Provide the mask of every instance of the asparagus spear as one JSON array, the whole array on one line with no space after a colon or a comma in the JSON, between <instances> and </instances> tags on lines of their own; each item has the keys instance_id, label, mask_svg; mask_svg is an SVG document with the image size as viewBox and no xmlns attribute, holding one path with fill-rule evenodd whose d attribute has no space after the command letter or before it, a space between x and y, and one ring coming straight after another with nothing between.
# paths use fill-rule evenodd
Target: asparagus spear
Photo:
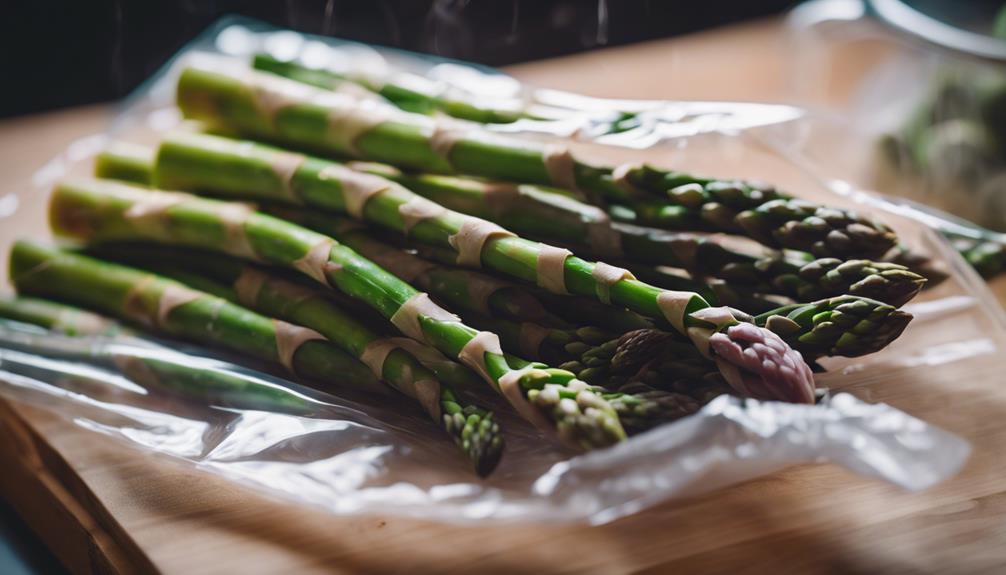
<instances>
[{"instance_id":1,"label":"asparagus spear","mask_svg":"<svg viewBox=\"0 0 1006 575\"><path fill-rule=\"evenodd\" d=\"M283 365L294 373L323 382L331 380L332 374L339 374L340 380L363 391L381 392L381 385L365 366L310 330L269 319L234 305L214 296L188 288L182 284L144 272L26 241L19 241L13 246L10 256L10 277L19 292L77 305L199 343L221 347Z\"/></svg>"},{"instance_id":2,"label":"asparagus spear","mask_svg":"<svg viewBox=\"0 0 1006 575\"><path fill-rule=\"evenodd\" d=\"M439 264L406 252L376 238L375 234L352 221L339 216L286 207L267 205L265 209L268 213L304 226L334 238L397 275L404 278L453 307L471 312L491 315L520 322L532 322L554 327L582 326L593 325L608 330L620 332L652 326L651 322L632 312L580 297L558 296L484 273Z\"/></svg>"},{"instance_id":3,"label":"asparagus spear","mask_svg":"<svg viewBox=\"0 0 1006 575\"><path fill-rule=\"evenodd\" d=\"M484 123L510 123L527 116L521 109L483 106L469 98L463 98L448 90L442 85L417 75L409 74L404 82L393 77L380 79L358 76L352 78L326 69L310 68L292 61L284 61L262 53L254 55L253 68L328 90L340 91L355 86L381 96L404 110L425 114L431 114L438 111L453 117Z\"/></svg>"},{"instance_id":4,"label":"asparagus spear","mask_svg":"<svg viewBox=\"0 0 1006 575\"><path fill-rule=\"evenodd\" d=\"M433 377L452 379L457 386L472 386L470 371L448 360L437 351L414 341L399 338L383 339L327 301L324 293L284 279L253 266L244 266L228 258L214 254L186 252L188 265L180 264L180 268L198 268L231 285L217 283L215 290L228 300L243 304L262 313L315 329L362 360L366 360L367 346L382 352L388 343L398 346L384 361L383 377L395 387L407 392L413 382L435 381ZM473 406L464 407L451 389L442 387L440 404L444 407L443 424L448 432L463 432L455 440L475 462L480 475L489 474L499 455L491 459L483 454L499 453L502 447L502 439L490 413ZM694 400L677 393L642 388L635 393L598 391L599 395L611 404L627 432L633 435L692 413L699 408ZM158 263L153 266L160 273L190 284L193 272L180 271L175 266ZM110 249L106 246L97 250L104 256L112 252L116 259L133 259L138 253L121 245ZM146 250L148 256L176 260L177 254ZM432 366L435 374L429 374L419 360L404 350L411 350ZM493 324L473 322L476 327L492 331ZM196 275L202 286L215 281ZM248 282L256 286L257 294L248 294ZM587 338L590 330L580 329L577 334ZM503 335L505 349L513 342ZM455 367L463 369L467 374L459 376ZM514 350L525 350L527 346L514 346ZM540 359L536 352L531 358ZM371 363L371 370L378 368Z\"/></svg>"},{"instance_id":5,"label":"asparagus spear","mask_svg":"<svg viewBox=\"0 0 1006 575\"><path fill-rule=\"evenodd\" d=\"M387 165L370 162L353 162L349 167L391 179L411 190L453 210L496 222L517 233L556 242L572 249L608 260L622 260L681 268L698 275L719 277L737 284L758 287L759 291L790 296L803 301L845 294L867 297L900 306L916 295L922 286L923 278L896 264L856 260L849 262L831 258L799 263L781 258L760 258L726 247L711 237L671 232L610 221L603 210L570 197L555 193L555 189L528 185L515 185L444 175L406 173Z\"/></svg>"},{"instance_id":6,"label":"asparagus spear","mask_svg":"<svg viewBox=\"0 0 1006 575\"><path fill-rule=\"evenodd\" d=\"M491 412L461 400L451 385L471 385L472 373L431 348L405 338L386 338L340 309L324 291L285 279L268 270L216 254L190 251L179 254L156 249L139 251L122 246L106 247L98 249L99 254L143 268L150 268L159 273L212 293L265 315L312 329L361 361L379 378L420 404L431 418L445 430L470 459L479 475L486 476L495 468L503 452L503 438Z\"/></svg>"},{"instance_id":7,"label":"asparagus spear","mask_svg":"<svg viewBox=\"0 0 1006 575\"><path fill-rule=\"evenodd\" d=\"M97 178L118 180L139 185L153 185L156 148L143 146L128 141L114 141L99 153L95 159L94 174Z\"/></svg>"},{"instance_id":8,"label":"asparagus spear","mask_svg":"<svg viewBox=\"0 0 1006 575\"><path fill-rule=\"evenodd\" d=\"M248 277L259 277L255 280L259 294L255 301L248 300L241 303L262 313L314 329L336 343L347 341L351 347L348 352L362 355L367 351L358 352L362 343L352 344L354 334L357 338L367 329L326 303L317 290L307 290L299 284L268 273L256 267L242 266L227 258L217 256L206 258L199 267L232 285L226 286L227 300L240 298L239 293L247 290L240 284L248 282ZM699 406L694 400L677 393L655 390L644 390L637 393L613 392L597 389L599 395L611 404L629 434L637 433L695 412ZM543 354L541 349L526 350L526 346L507 336L521 337L520 333L512 333L513 326L482 318L478 321L469 321L474 327L499 334L506 347L512 343L515 349L531 352L527 354L531 359L551 363L548 354ZM456 365L435 350L407 340L405 345L395 339L396 344L427 356L434 354L433 362L447 368ZM599 330L587 328L573 331L576 341L568 339L565 348L577 343L596 342L607 335ZM425 371L424 367L413 362L398 377L420 380ZM469 415L467 421L474 438L478 427L495 426L491 419L480 419ZM554 329L551 342L541 342L557 354L561 332ZM387 374L387 362L393 358L389 356L385 362L384 377L389 381L395 380ZM454 417L454 424L461 425L466 419L460 415ZM505 327L508 332L497 332L494 328ZM450 401L456 405L458 401L452 393ZM471 385L467 377L460 385ZM190 265L195 258L191 253L188 260ZM374 333L372 341L380 341ZM466 412L472 411L476 408L466 408Z\"/></svg>"},{"instance_id":9,"label":"asparagus spear","mask_svg":"<svg viewBox=\"0 0 1006 575\"><path fill-rule=\"evenodd\" d=\"M952 239L953 245L982 277L991 278L1000 274L1006 269L1006 244L997 241L987 240L978 240L957 237Z\"/></svg>"},{"instance_id":10,"label":"asparagus spear","mask_svg":"<svg viewBox=\"0 0 1006 575\"><path fill-rule=\"evenodd\" d=\"M151 244L106 244L89 247L86 252L100 258L152 271L188 284L263 314L315 330L349 353L362 360L363 356L381 358L379 353L389 350L382 366L371 361L370 368L394 386L412 387L412 381L438 380L454 387L474 386L479 379L471 370L448 358L432 347L411 340L384 337L386 320L356 306L354 301L336 292L319 288L297 277L288 277L277 270L246 263L231 257L203 250L182 250ZM368 354L367 346L374 346Z\"/></svg>"},{"instance_id":11,"label":"asparagus spear","mask_svg":"<svg viewBox=\"0 0 1006 575\"><path fill-rule=\"evenodd\" d=\"M328 214L268 204L262 207L267 213L304 226L336 239L381 266L455 308L483 314L487 313L518 322L530 322L555 327L564 327L573 324L597 332L599 328L583 325L584 318L596 320L606 329L622 332L651 327L651 323L634 313L579 298L557 297L482 273L435 264L384 243L354 221ZM118 178L117 164L123 163L123 174L128 176L135 165L135 156L120 156L122 149L110 148L99 155L105 177ZM178 260L177 253L157 253L157 260ZM147 170L147 182L152 178L153 164L152 158ZM562 319L545 310L552 309L567 317ZM204 266L204 271L211 273L216 266ZM98 252L108 258L108 249ZM111 258L129 256L120 252ZM442 380L445 374L438 372Z\"/></svg>"},{"instance_id":12,"label":"asparagus spear","mask_svg":"<svg viewBox=\"0 0 1006 575\"><path fill-rule=\"evenodd\" d=\"M348 366L350 371L344 375L350 383L369 380L359 378L360 369L372 371L369 381L375 382L381 378L398 391L418 402L436 423L441 426L470 460L479 474L485 476L493 470L502 454L503 439L491 412L460 400L452 389L439 384L434 374L424 368L399 342L384 340L322 299L292 283L272 278L257 270L242 269L239 264L221 272L236 271L233 287L218 283L212 291L226 293L230 301L243 304L263 314L306 327L324 327L325 333L301 329L301 333L317 338L333 336L341 346L364 364L351 360L333 347L327 353L340 359L330 367ZM132 280L151 284L162 283L154 320L160 328L172 333L172 310L164 311L163 306L172 290L188 289L191 297L207 298L206 309L220 309L221 324L227 321L225 311L246 311L222 300L204 293L200 296L184 284L173 282L130 268L32 246L24 247L17 245L13 255L22 254L15 267L24 273L11 273L18 285L33 290L41 279L32 277L39 272L24 265L65 266L65 274L82 275L101 265L107 266L103 273L118 273L120 284ZM77 283L77 289L93 290L108 296L121 286L98 281L93 283ZM274 329L276 360L286 353L282 324L277 322ZM304 374L316 378L343 377L343 373L314 371ZM232 349L249 354L260 352L262 348L238 343ZM251 316L251 329L255 323L269 325L266 317ZM301 352L294 348L292 366L300 370L296 362ZM330 340L303 340L302 347L312 342L323 342L327 348ZM204 278L200 286L215 283ZM186 303L182 304L173 309L181 312ZM206 320L195 314L193 321ZM234 343L214 340L210 343ZM62 290L56 289L62 297L66 297Z\"/></svg>"},{"instance_id":13,"label":"asparagus spear","mask_svg":"<svg viewBox=\"0 0 1006 575\"><path fill-rule=\"evenodd\" d=\"M124 331L120 325L101 316L84 310L41 299L23 296L0 295L0 317L40 326L58 333L62 333L73 336L94 335L113 335Z\"/></svg>"},{"instance_id":14,"label":"asparagus spear","mask_svg":"<svg viewBox=\"0 0 1006 575\"><path fill-rule=\"evenodd\" d=\"M381 242L352 222L318 213L286 208L272 208L272 213L330 235L396 274L409 276L417 284L456 308L467 311L477 327L498 333L505 348L520 351L525 356L551 364L561 363L586 381L610 389L618 389L628 383L630 373L610 377L606 364L620 339L604 329L587 325L565 329L544 326L536 322L540 316L539 309L577 298L552 298L478 272L456 270L425 261ZM651 375L660 374L659 378L650 377L649 384L655 386L668 381L678 382L673 391L687 394L695 388L694 382L716 370L715 364L701 356L691 343L676 341L658 370L654 369ZM649 328L650 324L631 313L599 305L609 318L604 323L619 332ZM526 298L532 304L513 308L492 305L492 289L502 290L511 297ZM572 315L579 314L574 323L599 317L582 301L576 301ZM709 383L703 381L698 399L708 399ZM627 404L612 402L621 419ZM662 416L659 409L650 409L658 421ZM483 286L473 290L466 289L473 284ZM433 269L447 277L433 275ZM650 393L650 400L661 400Z\"/></svg>"},{"instance_id":15,"label":"asparagus spear","mask_svg":"<svg viewBox=\"0 0 1006 575\"><path fill-rule=\"evenodd\" d=\"M405 173L388 165L370 162L353 162L349 167L393 180L423 196L459 212L491 220L521 234L552 241L581 253L612 259L683 268L696 275L718 277L749 291L785 295L802 302L845 294L867 297L899 307L915 296L924 284L924 278L895 263L827 258L804 262L778 257L757 257L726 247L712 238L611 222L602 209L556 193L555 189L526 185L511 185L445 175ZM137 147L113 146L98 156L99 176L149 183L153 173L153 153ZM757 302L724 292L725 284L716 281L710 291L699 292L706 298L730 296L721 303L746 309ZM662 285L652 277L643 281L671 289L699 289Z\"/></svg>"},{"instance_id":16,"label":"asparagus spear","mask_svg":"<svg viewBox=\"0 0 1006 575\"><path fill-rule=\"evenodd\" d=\"M850 211L824 207L791 198L765 186L748 182L719 181L643 166L598 167L579 162L565 148L487 134L469 126L447 126L428 117L355 101L350 97L319 90L281 78L242 70L211 69L190 66L182 71L178 84L178 103L184 114L246 134L340 156L348 155L394 164L410 169L441 173L464 173L495 179L579 189L596 203L607 202L627 205L637 221L659 225L744 233L768 245L811 252L822 257L876 257L887 251L896 241L893 231ZM655 217L666 207L678 214L673 223L665 214Z\"/></svg>"},{"instance_id":17,"label":"asparagus spear","mask_svg":"<svg viewBox=\"0 0 1006 575\"><path fill-rule=\"evenodd\" d=\"M446 209L388 180L358 173L337 164L291 154L264 146L205 135L181 134L161 142L154 179L164 187L209 190L220 193L305 204L348 213L390 229L400 231L422 243L456 250L459 264L474 267L483 266L524 281L533 282L556 293L574 293L623 306L648 317L663 318L716 359L714 348L709 345L713 339L730 340L739 321L726 308L713 308L696 293L662 290L630 278L619 270L585 261L557 248L522 239L489 222ZM776 389L770 397L813 401L813 385L810 369L779 340L781 355L793 354L781 373L769 357L762 368L749 361L741 372L717 358L725 375L741 389ZM749 335L759 328L740 328L737 344L750 345ZM737 379L751 378L762 380L748 386ZM286 166L287 179L275 168L281 164ZM760 339L772 339L776 336L762 332Z\"/></svg>"},{"instance_id":18,"label":"asparagus spear","mask_svg":"<svg viewBox=\"0 0 1006 575\"><path fill-rule=\"evenodd\" d=\"M314 329L362 360L366 360L367 346L377 343L376 348L379 352L386 342L402 346L399 355L410 349L427 360L439 379L452 379L457 386L471 386L470 377L457 378L455 367L460 366L443 357L440 353L417 342L396 338L389 342L333 305L321 290L309 288L252 265L246 265L228 257L206 252L182 251L146 246L116 244L100 246L91 250L102 257L155 271L270 316ZM609 392L598 389L599 395L610 403L621 420L624 415L630 422L625 428L631 435L694 412L697 404L674 393L649 389L637 393ZM425 368L409 355L398 357L394 351L385 359L383 373L374 373L407 392L413 381L424 381ZM516 342L508 336L521 337L519 333L502 332L503 349L521 350L533 359L549 360L537 350ZM613 337L598 329L582 328L573 332L579 343L590 342L596 344ZM467 417L468 426L474 429L492 424L491 418ZM488 320L484 323L473 321L475 327L492 331L494 326L509 328L513 324L496 324ZM467 420L459 415L450 420L445 415L445 426L458 425ZM451 396L443 400L456 407L459 402L449 388L443 390ZM560 333L557 329L552 343L558 344ZM562 361L579 356L563 356ZM474 412L475 408L466 408L465 412Z\"/></svg>"},{"instance_id":19,"label":"asparagus spear","mask_svg":"<svg viewBox=\"0 0 1006 575\"><path fill-rule=\"evenodd\" d=\"M371 258L378 258L385 267L413 276L418 269L423 271L414 277L428 290L461 308L483 313L488 311L516 321L541 322L543 308L554 308L562 297L542 305L530 292L474 272L464 272L430 264L377 242L365 232L337 218L298 210L279 208L273 211L282 217L295 220L336 237ZM843 262L832 259L819 259L803 266L779 258L760 260L749 259L746 263L737 254L720 260L733 259L720 272L740 283L741 278L774 277L779 290L799 296L824 292L841 293L843 289L864 296L877 294L899 306L917 293L923 282L922 278L899 265L858 260ZM895 314L886 306L881 306L876 318L884 318L869 345L849 346L830 346L831 352L822 352L823 345L811 342L809 330L817 330L816 338L831 328L805 322L803 332L790 334L789 343L801 351L816 357L823 355L861 355L881 349L900 334L911 317L906 314ZM704 294L707 299L720 300L727 296L726 304L736 305L742 301L748 309L759 309L763 314L762 326L771 315L785 315L791 308L764 310L769 304L720 289L730 287L719 282ZM695 289L695 284L660 272L645 278L670 289ZM477 290L483 293L497 293L498 304L490 297L483 303L477 303L469 287L487 283L491 288ZM713 246L715 251L706 251L700 260L717 259L716 254L727 250L706 241L697 241L694 247ZM647 327L623 319L615 329L621 332ZM627 315L609 307L608 315ZM430 282L430 270L437 270L438 275ZM444 255L435 251L430 252L442 260ZM506 306L507 301L524 303ZM823 315L819 323L827 323Z\"/></svg>"},{"instance_id":20,"label":"asparagus spear","mask_svg":"<svg viewBox=\"0 0 1006 575\"><path fill-rule=\"evenodd\" d=\"M544 306L535 299L535 295L514 285L474 272L464 272L425 262L377 241L356 224L321 214L286 208L271 208L272 213L298 222L333 236L396 273L407 276L421 286L457 307L476 312L495 312L528 324L540 318ZM625 384L625 375L609 377L601 354L584 358L562 355L590 347L577 335L585 335L595 346L601 330L588 327L573 331L549 330L550 336L543 341L545 356L530 355L548 362L567 361L565 365L590 378L591 382L620 386ZM645 373L653 383L678 381L677 390L684 391L696 388L694 381L709 374L711 364L696 353L691 365L664 361L659 369L653 369ZM485 324L478 326L496 330L511 347L528 351L520 342L527 341L519 329L507 329L505 320L493 326ZM601 306L608 316L617 317L611 323L618 331L627 331L649 326L641 320L621 317L631 313L618 313L618 309ZM524 300L531 303L515 306L497 305L491 296L505 293L510 297L499 298L499 302ZM711 390L720 393L720 386L704 383L700 386L708 400ZM583 302L577 302L571 314L583 319ZM472 284L489 286L475 291L476 295L469 289ZM566 298L552 298L552 304L568 303ZM682 368L689 370L691 379L683 378ZM613 344L601 349L614 349ZM580 359L585 360L588 366L584 366Z\"/></svg>"},{"instance_id":21,"label":"asparagus spear","mask_svg":"<svg viewBox=\"0 0 1006 575\"><path fill-rule=\"evenodd\" d=\"M599 324L618 333L647 329L652 332L663 333L632 312L583 300L532 291L485 274L445 267L411 255L379 241L357 224L339 217L297 209L269 206L270 213L302 224L333 237L396 274L406 276L423 288L456 308L475 314L492 314L493 320L484 316L473 322L479 327L497 333L509 349L520 349L526 356L553 364L560 364L583 380L608 389L618 389L639 374L639 370L609 369L608 364L618 351L622 339L603 329L584 323L602 319ZM687 340L666 344L670 348L660 355L661 359L643 373L648 379L646 383L655 387L674 381L673 391L687 393L697 385L699 398L709 399L710 391L721 387L708 381L709 373L716 365L704 357ZM569 321L579 328L559 329L540 325L541 309L559 310L568 305ZM505 292L509 297L525 300L525 305L511 306L494 305L492 295ZM682 346L689 348L692 353L683 353ZM546 337L536 344L538 337L544 333Z\"/></svg>"},{"instance_id":22,"label":"asparagus spear","mask_svg":"<svg viewBox=\"0 0 1006 575\"><path fill-rule=\"evenodd\" d=\"M145 146L123 141L116 141L111 144L96 157L94 172L97 177L115 179L143 185L150 185L152 181L155 150Z\"/></svg>"},{"instance_id":23,"label":"asparagus spear","mask_svg":"<svg viewBox=\"0 0 1006 575\"><path fill-rule=\"evenodd\" d=\"M744 316L743 321L775 332L794 349L811 360L827 356L856 357L880 351L900 336L911 320L912 315L887 304L866 298L844 295L812 302L784 305L755 316ZM586 355L592 357L591 365L601 365L608 360L617 366L619 362L610 358L625 351L623 341L612 347L606 344L591 349ZM664 334L656 340L662 345L669 345L664 337L671 334L652 328L637 331ZM599 381L568 365L563 365L589 382ZM682 352L675 350L675 355L680 356ZM648 361L649 356L642 354Z\"/></svg>"},{"instance_id":24,"label":"asparagus spear","mask_svg":"<svg viewBox=\"0 0 1006 575\"><path fill-rule=\"evenodd\" d=\"M323 411L327 404L260 374L246 373L222 362L130 340L126 343L113 339L87 339L46 331L41 334L24 330L18 326L5 323L0 328L0 357L6 370L37 378L40 370L51 373L53 379L62 386L70 379L85 386L88 393L113 385L116 391L133 388L115 381L116 371L133 383L142 385L145 390L168 391L203 400L206 404L239 409L265 409L276 412L310 416ZM79 363L91 364L109 371L96 373L93 368L79 369ZM74 362L65 368L53 364L53 359ZM38 326L45 327L48 322L45 317L35 317ZM39 300L55 307L75 309L56 302ZM12 357L9 350L15 350L16 356Z\"/></svg>"},{"instance_id":25,"label":"asparagus spear","mask_svg":"<svg viewBox=\"0 0 1006 575\"><path fill-rule=\"evenodd\" d=\"M84 180L63 182L54 189L50 205L50 221L55 232L71 237L97 242L150 240L172 245L210 249L246 259L267 262L295 270L371 306L410 337L429 344L472 368L512 403L527 418L545 429L553 429L568 443L585 448L602 447L622 440L625 435L611 407L570 373L536 364L517 371L508 365L493 334L472 329L401 280L328 237L275 218L254 212L247 205L207 200L181 193L157 192L109 181Z\"/></svg>"}]
</instances>

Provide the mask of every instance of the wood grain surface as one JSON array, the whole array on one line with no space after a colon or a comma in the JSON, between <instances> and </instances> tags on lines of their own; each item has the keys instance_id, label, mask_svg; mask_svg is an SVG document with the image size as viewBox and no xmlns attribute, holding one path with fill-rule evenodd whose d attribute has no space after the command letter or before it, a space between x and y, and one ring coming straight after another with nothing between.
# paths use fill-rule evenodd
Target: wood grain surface
<instances>
[{"instance_id":1,"label":"wood grain surface","mask_svg":"<svg viewBox=\"0 0 1006 575\"><path fill-rule=\"evenodd\" d=\"M489 528L447 525L376 516L342 518L269 498L228 481L97 436L42 410L0 402L0 491L74 572L257 573L628 573L762 572L869 573L996 573L1006 571L1006 411L1005 362L1000 354L983 354L966 362L925 365L891 362L871 366L868 376L829 375L828 384L869 400L888 403L973 441L974 453L960 476L923 493L908 493L886 484L861 478L833 466L803 466L697 498L671 503L601 527L528 525ZM768 21L698 36L633 46L512 68L514 75L536 84L607 96L776 100L784 97L786 53L778 23ZM31 172L75 138L99 131L109 110L94 108L0 123L0 194L29 183ZM987 318L976 308L959 327L949 326L936 335L906 336L897 350L907 358L935 337L953 341L957 329L966 334L980 332ZM655 74L669 54L674 54L669 78ZM715 73L696 63L700 54L715 65ZM1006 292L1002 281L994 287L1001 298ZM42 234L38 229L17 229L17 233ZM992 341L1001 351L1006 341Z\"/></svg>"}]
</instances>

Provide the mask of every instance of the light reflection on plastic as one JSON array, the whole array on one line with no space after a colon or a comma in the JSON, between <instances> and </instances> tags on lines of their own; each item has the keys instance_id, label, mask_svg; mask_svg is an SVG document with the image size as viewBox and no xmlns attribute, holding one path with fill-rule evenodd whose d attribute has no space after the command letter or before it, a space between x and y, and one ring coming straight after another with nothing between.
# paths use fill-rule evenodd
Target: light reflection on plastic
<instances>
[{"instance_id":1,"label":"light reflection on plastic","mask_svg":"<svg viewBox=\"0 0 1006 575\"><path fill-rule=\"evenodd\" d=\"M19 201L18 196L14 193L8 193L1 197L0 198L0 218L10 217L16 212L19 206Z\"/></svg>"},{"instance_id":2,"label":"light reflection on plastic","mask_svg":"<svg viewBox=\"0 0 1006 575\"><path fill-rule=\"evenodd\" d=\"M245 56L251 53L255 49L256 43L256 39L255 35L243 26L237 25L233 25L222 30L216 39L215 45L218 50L224 54L235 56Z\"/></svg>"}]
</instances>

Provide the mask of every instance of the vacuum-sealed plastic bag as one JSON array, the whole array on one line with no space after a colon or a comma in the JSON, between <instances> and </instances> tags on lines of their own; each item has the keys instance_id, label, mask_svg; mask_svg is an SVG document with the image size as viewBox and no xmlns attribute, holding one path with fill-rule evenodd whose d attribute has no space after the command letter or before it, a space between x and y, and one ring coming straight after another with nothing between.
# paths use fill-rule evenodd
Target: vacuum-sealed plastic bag
<instances>
[{"instance_id":1,"label":"vacuum-sealed plastic bag","mask_svg":"<svg viewBox=\"0 0 1006 575\"><path fill-rule=\"evenodd\" d=\"M230 356L125 333L97 336L64 336L14 322L0 323L0 396L53 411L82 427L120 440L134 447L186 460L198 467L287 498L342 514L379 512L448 521L547 521L604 523L671 499L714 489L805 463L830 463L913 490L924 489L956 473L969 455L967 442L886 404L870 402L872 394L892 382L927 381L934 366L962 367L997 353L1006 345L1006 320L979 279L940 237L908 208L864 192L839 194L805 158L833 126L793 107L755 104L610 101L524 87L511 78L482 68L269 29L251 21L229 19L196 41L126 103L109 132L76 142L37 174L38 189L21 193L13 218L40 218L47 186L63 175L89 172L91 156L114 138L143 143L182 123L172 101L177 67L194 58L229 58L239 65L263 50L281 62L297 59L380 87L393 84L454 101L459 115L479 113L462 106L489 94L500 109L534 112L492 124L489 129L569 142L586 156L615 161L645 161L702 172L767 180L808 199L875 212L915 250L926 254L951 277L907 307L917 318L901 338L882 352L858 359L826 358L817 385L831 391L814 406L718 397L695 414L635 436L611 448L580 454L544 438L498 398L483 398L495 409L508 446L501 463L489 478L478 479L433 424L395 397L378 398L341 391L336 373L317 390L273 376L265 366L239 367ZM0 239L5 252L15 237L2 233Z\"/></svg>"}]
</instances>

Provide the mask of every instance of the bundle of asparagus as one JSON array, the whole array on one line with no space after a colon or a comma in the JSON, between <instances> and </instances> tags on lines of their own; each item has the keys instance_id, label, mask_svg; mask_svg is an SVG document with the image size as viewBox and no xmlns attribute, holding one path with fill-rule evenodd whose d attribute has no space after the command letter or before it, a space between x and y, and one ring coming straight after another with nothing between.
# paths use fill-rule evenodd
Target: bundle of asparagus
<instances>
[{"instance_id":1,"label":"bundle of asparagus","mask_svg":"<svg viewBox=\"0 0 1006 575\"><path fill-rule=\"evenodd\" d=\"M155 150L119 145L100 155L94 179L65 180L54 187L49 218L55 233L84 244L85 254L20 241L11 253L11 276L22 298L0 301L0 315L85 334L107 324L95 316L56 313L56 304L22 299L31 295L79 306L159 332L273 361L308 379L376 391L387 390L412 399L453 439L481 475L493 470L503 451L502 433L492 413L476 404L480 393L491 388L533 425L579 449L600 448L695 411L717 394L732 393L772 400L814 402L816 393L809 361L835 355L856 356L880 350L900 335L912 316L897 309L920 291L925 279L902 266L876 260L897 243L890 229L851 212L809 204L761 184L703 178L646 166L597 167L578 162L565 149L485 136L473 123L449 123L318 86L337 87L260 59L258 64L315 86L246 69L186 68L178 80L178 103L184 113L215 128L297 148L388 163L327 160L253 141L192 132L165 135ZM717 231L749 238L738 244L694 231ZM750 238L783 252L765 253L750 249Z\"/></svg>"},{"instance_id":2,"label":"bundle of asparagus","mask_svg":"<svg viewBox=\"0 0 1006 575\"><path fill-rule=\"evenodd\" d=\"M598 167L576 160L567 148L499 137L471 125L442 121L319 89L265 73L191 66L182 71L178 85L178 104L186 116L244 134L330 154L375 160L410 169L441 173L463 173L482 177L565 188L607 205L612 216L621 220L673 229L693 229L741 233L768 245L810 252L822 257L879 257L895 246L895 235L888 227L847 210L825 207L792 198L767 185L753 182L723 181L641 165Z\"/></svg>"},{"instance_id":3,"label":"bundle of asparagus","mask_svg":"<svg viewBox=\"0 0 1006 575\"><path fill-rule=\"evenodd\" d=\"M341 383L373 392L380 390L379 378L407 396L415 399L467 454L481 475L493 470L502 452L502 437L489 411L463 402L399 343L381 339L321 301L316 304L287 284L269 281L268 277L246 273L240 289L243 296L254 299L252 308L296 321L302 315L323 314L328 334L338 334L339 338L328 338L304 326L261 316L209 293L216 290L201 290L152 274L21 240L11 250L11 279L20 292L82 305L158 331L279 363L296 375L325 383L336 372ZM36 314L33 323L60 325L42 320L44 314ZM332 344L337 341L346 351Z\"/></svg>"}]
</instances>

